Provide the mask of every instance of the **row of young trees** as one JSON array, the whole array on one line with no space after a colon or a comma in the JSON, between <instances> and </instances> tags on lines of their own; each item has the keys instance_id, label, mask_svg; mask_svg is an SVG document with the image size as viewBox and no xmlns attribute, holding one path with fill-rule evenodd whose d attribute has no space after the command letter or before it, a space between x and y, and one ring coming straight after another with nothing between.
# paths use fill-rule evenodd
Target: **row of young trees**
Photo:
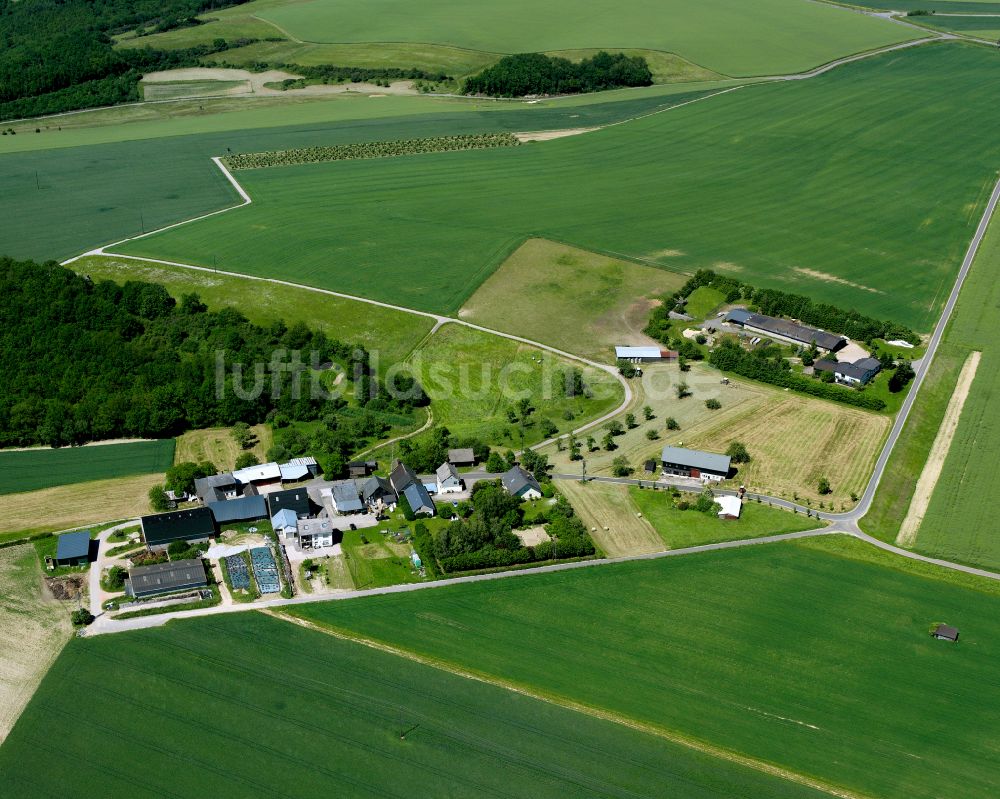
<instances>
[{"instance_id":1,"label":"row of young trees","mask_svg":"<svg viewBox=\"0 0 1000 799\"><path fill-rule=\"evenodd\" d=\"M367 351L296 322L290 327L278 320L267 327L254 324L232 307L210 312L194 293L177 302L161 285L132 280L122 285L109 281L94 282L54 262L43 264L0 257L0 446L64 445L109 438L173 436L187 429L248 423L325 420L332 434L355 435L374 426L365 416L393 409L403 412L428 400L418 385L402 397L392 396L371 372ZM356 378L357 398L353 405L315 390L324 373L310 368L311 363L337 362ZM264 376L255 392L258 367ZM296 365L295 352L304 363Z\"/></svg>"},{"instance_id":2,"label":"row of young trees","mask_svg":"<svg viewBox=\"0 0 1000 799\"><path fill-rule=\"evenodd\" d=\"M920 343L919 335L905 326L892 321L875 319L854 310L848 310L825 303L817 303L808 297L768 288L758 288L727 275L720 275L711 270L699 270L678 291L666 298L666 302L655 310L650 321L649 334L662 333L669 312L685 302L686 298L699 287L708 286L722 293L728 303L745 302L761 314L798 319L805 324L840 334L857 341L871 342L875 339L900 339L913 344Z\"/></svg>"},{"instance_id":3,"label":"row of young trees","mask_svg":"<svg viewBox=\"0 0 1000 799\"><path fill-rule=\"evenodd\" d=\"M462 90L466 94L478 94L496 97L515 97L539 94L568 94L599 91L618 87L647 86L652 84L652 73L645 59L641 56L629 57L622 53L611 54L602 51L577 63L564 58L548 56L540 53L525 53L506 56L492 66L466 80Z\"/></svg>"}]
</instances>

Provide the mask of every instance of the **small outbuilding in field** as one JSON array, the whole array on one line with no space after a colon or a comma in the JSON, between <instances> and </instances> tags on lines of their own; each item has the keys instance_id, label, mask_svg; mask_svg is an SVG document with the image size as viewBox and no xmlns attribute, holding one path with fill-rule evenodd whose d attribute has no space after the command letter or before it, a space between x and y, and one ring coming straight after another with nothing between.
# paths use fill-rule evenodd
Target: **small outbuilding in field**
<instances>
[{"instance_id":1,"label":"small outbuilding in field","mask_svg":"<svg viewBox=\"0 0 1000 799\"><path fill-rule=\"evenodd\" d=\"M90 550L91 538L90 531L79 531L58 536L56 554L54 561L54 566L78 566L87 564L90 559Z\"/></svg>"},{"instance_id":2,"label":"small outbuilding in field","mask_svg":"<svg viewBox=\"0 0 1000 799\"><path fill-rule=\"evenodd\" d=\"M720 507L718 514L719 518L725 520L736 520L740 518L743 501L739 496L726 495L715 496L715 501Z\"/></svg>"},{"instance_id":3,"label":"small outbuilding in field","mask_svg":"<svg viewBox=\"0 0 1000 799\"><path fill-rule=\"evenodd\" d=\"M935 624L931 630L931 635L938 640L945 640L955 642L959 641L959 629L945 624Z\"/></svg>"}]
</instances>

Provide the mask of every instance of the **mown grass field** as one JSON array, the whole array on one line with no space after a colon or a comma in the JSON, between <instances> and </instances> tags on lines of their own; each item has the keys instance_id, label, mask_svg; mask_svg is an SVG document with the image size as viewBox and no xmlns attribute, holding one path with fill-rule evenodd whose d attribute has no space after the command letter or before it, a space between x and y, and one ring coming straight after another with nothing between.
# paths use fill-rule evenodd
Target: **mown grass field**
<instances>
[{"instance_id":1,"label":"mown grass field","mask_svg":"<svg viewBox=\"0 0 1000 799\"><path fill-rule=\"evenodd\" d=\"M553 51L585 47L640 48L673 51L702 66L729 75L756 75L799 71L837 57L917 36L900 27L822 5L797 3L792 0L760 0L751 7L737 0L708 0L694 4L673 0L632 0L612 6L598 6L581 16L569 0L552 0L542 3L514 0L501 6L481 4L471 11L455 0L428 0L414 18L401 0L373 0L361 16L335 0L316 0L305 3L276 4L261 10L258 16L274 23L294 38L317 42L432 42L491 52Z\"/></svg>"},{"instance_id":2,"label":"mown grass field","mask_svg":"<svg viewBox=\"0 0 1000 799\"><path fill-rule=\"evenodd\" d=\"M0 495L0 533L27 533L64 530L111 520L131 519L150 512L148 493L152 486L163 483L164 473L158 473L77 483L21 493Z\"/></svg>"},{"instance_id":3,"label":"mown grass field","mask_svg":"<svg viewBox=\"0 0 1000 799\"><path fill-rule=\"evenodd\" d=\"M193 796L207 792L219 797L272 796L452 796L456 797L677 796L693 799L738 795L756 799L814 799L822 794L620 725L594 718L255 613L241 613L124 635L71 641L0 751L5 785L18 796L60 795L70 789L86 796Z\"/></svg>"},{"instance_id":4,"label":"mown grass field","mask_svg":"<svg viewBox=\"0 0 1000 799\"><path fill-rule=\"evenodd\" d=\"M95 280L108 279L121 283L127 280L145 280L163 285L178 300L186 293L197 293L210 308L234 307L255 323L267 325L279 318L286 322L301 321L337 339L361 345L377 358L377 366L384 369L406 358L414 348L430 331L433 325L432 319L289 286L245 279L240 277L107 256L90 256L71 263L70 268Z\"/></svg>"},{"instance_id":5,"label":"mown grass field","mask_svg":"<svg viewBox=\"0 0 1000 799\"><path fill-rule=\"evenodd\" d=\"M614 409L624 398L621 386L612 375L515 341L454 324L447 324L438 330L411 358L410 363L431 400L435 424L447 427L454 436L477 436L493 445L521 449L519 423L510 423L506 413L523 397L529 397L535 410L529 417L524 432L524 444L530 445L546 438L541 431L541 419L550 419L562 433L575 428ZM593 396L566 396L564 374L570 368L579 369ZM566 411L573 413L573 419L563 418Z\"/></svg>"},{"instance_id":6,"label":"mown grass field","mask_svg":"<svg viewBox=\"0 0 1000 799\"><path fill-rule=\"evenodd\" d=\"M530 239L520 247L484 282L459 311L459 317L470 322L528 338L602 362L614 363L614 345L654 343L642 333L651 310L660 295L670 293L684 284L685 275L540 239Z\"/></svg>"},{"instance_id":7,"label":"mown grass field","mask_svg":"<svg viewBox=\"0 0 1000 799\"><path fill-rule=\"evenodd\" d=\"M0 451L0 495L31 491L58 486L136 475L163 472L173 464L174 442L171 438L160 440L78 447L51 448L16 451Z\"/></svg>"},{"instance_id":8,"label":"mown grass field","mask_svg":"<svg viewBox=\"0 0 1000 799\"><path fill-rule=\"evenodd\" d=\"M0 549L0 744L4 740L38 685L70 635L70 612L74 607L65 607L45 592L38 560L31 544Z\"/></svg>"},{"instance_id":9,"label":"mown grass field","mask_svg":"<svg viewBox=\"0 0 1000 799\"><path fill-rule=\"evenodd\" d=\"M972 349L983 353L940 476L916 538L915 548L928 554L996 569L1000 568L1000 544L989 500L994 491L995 466L1000 444L997 404L1000 393L1000 337L992 318L1000 300L1000 289L994 276L1000 260L1000 226L994 218L964 287L944 342L931 373L941 376L927 396L921 395L914 412L919 415L904 433L904 451L890 462L889 473L899 471L916 482L920 474L954 386L958 371ZM889 486L881 491L891 492L894 478L890 478ZM932 424L920 424L926 417Z\"/></svg>"},{"instance_id":10,"label":"mown grass field","mask_svg":"<svg viewBox=\"0 0 1000 799\"><path fill-rule=\"evenodd\" d=\"M0 209L9 223L0 230L0 251L13 257L66 258L101 245L236 204L240 199L209 158L231 152L255 152L308 146L482 132L548 129L603 124L656 110L698 95L712 85L680 84L637 92L623 92L531 105L405 97L340 96L321 101L246 101L234 106L234 100L182 102L176 119L163 120L164 109L174 109L173 104L81 114L97 124L58 131L62 119L31 123L17 135L0 138L0 181L5 187ZM212 246L197 255L200 262L246 272L247 239L236 257L228 260L223 249ZM322 224L328 231L337 227L325 213ZM301 252L308 242L302 240L288 251Z\"/></svg>"},{"instance_id":11,"label":"mown grass field","mask_svg":"<svg viewBox=\"0 0 1000 799\"><path fill-rule=\"evenodd\" d=\"M177 438L174 463L193 462L197 463L208 461L212 463L221 471L232 470L237 459L244 451L232 437L230 428L210 428L188 431ZM266 454L273 444L273 432L270 425L262 424L251 427L259 442L249 450L257 457L259 462L267 462Z\"/></svg>"},{"instance_id":12,"label":"mown grass field","mask_svg":"<svg viewBox=\"0 0 1000 799\"><path fill-rule=\"evenodd\" d=\"M643 489L634 486L627 489L632 503L653 527L670 549L675 549L711 543L752 538L815 529L824 526L822 522L797 514L753 502L744 502L740 518L736 520L726 520L690 509L683 511L676 508L668 492ZM694 495L682 495L682 500L692 501Z\"/></svg>"},{"instance_id":13,"label":"mown grass field","mask_svg":"<svg viewBox=\"0 0 1000 799\"><path fill-rule=\"evenodd\" d=\"M502 584L471 584L405 595L296 607L292 613L543 692L681 732L869 796L920 799L954 794L957 785L964 799L995 797L1000 781L997 717L1000 712L1000 684L994 679L1000 636L1000 598L869 562L864 543L838 538L803 545L786 543L506 580ZM946 620L962 630L961 643L952 646L929 637L929 624Z\"/></svg>"},{"instance_id":14,"label":"mown grass field","mask_svg":"<svg viewBox=\"0 0 1000 799\"><path fill-rule=\"evenodd\" d=\"M952 43L918 48L851 64L812 80L748 87L673 111L593 133L515 148L246 171L239 177L255 200L252 206L124 245L129 253L205 264L216 258L221 267L309 282L430 310L453 312L525 237L546 237L600 252L630 254L688 272L704 266L737 272L743 280L796 291L926 330L936 316L994 180L1000 142L990 135L1000 111L974 99L978 87L1000 75L1000 54L970 45Z\"/></svg>"},{"instance_id":15,"label":"mown grass field","mask_svg":"<svg viewBox=\"0 0 1000 799\"><path fill-rule=\"evenodd\" d=\"M638 516L639 510L629 496L629 487L621 484L590 482L585 484L570 480L558 480L557 489L569 500L577 514L588 527L591 537L605 555L612 557L644 554L662 551L667 548L663 540L649 520Z\"/></svg>"}]
</instances>

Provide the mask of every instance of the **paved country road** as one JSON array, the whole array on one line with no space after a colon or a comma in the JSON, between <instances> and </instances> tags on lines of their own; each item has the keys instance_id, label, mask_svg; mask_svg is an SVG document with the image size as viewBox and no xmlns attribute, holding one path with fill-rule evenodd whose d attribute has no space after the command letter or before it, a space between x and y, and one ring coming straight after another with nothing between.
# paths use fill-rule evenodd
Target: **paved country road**
<instances>
[{"instance_id":1,"label":"paved country road","mask_svg":"<svg viewBox=\"0 0 1000 799\"><path fill-rule=\"evenodd\" d=\"M832 524L825 529L721 543L632 557L584 561L389 587L322 597L302 596L289 599L273 598L246 605L223 606L126 620L115 620L103 615L86 631L89 635L158 626L171 619L298 604L422 590L456 584L599 566L637 560L646 560L771 543L819 535L845 534L899 556L994 580L1000 580L1000 574L921 555L881 541L861 531L857 523L869 510L894 448L900 437L955 307L961 290L1000 198L1000 183L998 179L968 248L941 316L929 340L926 354L917 367L915 378L876 463L875 469L857 506L849 512L833 513L812 510L780 498L752 494L747 496L781 507L813 515ZM631 387L615 368L526 338L480 326L462 320L333 291L280 280L217 270L176 262L110 253L108 249L125 242L151 235L159 230L96 248L64 262L68 264L88 255L106 255L143 262L156 263L293 287L434 319L436 329L444 324L455 324L529 345L604 371L619 380L625 395L623 403L616 409L574 431L578 435L620 414L634 401ZM942 34L840 59L801 75L775 76L769 80L799 80L818 76L838 66L893 51L941 40L953 40L958 37ZM213 160L242 199L237 205L161 228L165 230L239 208L253 202L218 157ZM627 483L651 482L622 478L598 477L600 481ZM554 479L580 479L577 475L555 474ZM545 446L555 439L549 439L534 446ZM677 486L689 490L691 486Z\"/></svg>"}]
</instances>

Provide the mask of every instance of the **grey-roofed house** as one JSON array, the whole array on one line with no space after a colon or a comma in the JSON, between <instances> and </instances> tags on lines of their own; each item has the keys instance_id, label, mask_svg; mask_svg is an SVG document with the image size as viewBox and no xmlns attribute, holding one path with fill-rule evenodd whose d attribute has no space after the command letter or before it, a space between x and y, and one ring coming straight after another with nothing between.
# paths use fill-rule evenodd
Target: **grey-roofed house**
<instances>
[{"instance_id":1,"label":"grey-roofed house","mask_svg":"<svg viewBox=\"0 0 1000 799\"><path fill-rule=\"evenodd\" d=\"M464 487L462 481L455 468L451 463L446 462L436 470L437 488L437 494L457 493L462 491Z\"/></svg>"},{"instance_id":2,"label":"grey-roofed house","mask_svg":"<svg viewBox=\"0 0 1000 799\"><path fill-rule=\"evenodd\" d=\"M448 462L457 467L465 467L474 466L476 462L475 454L473 448L457 448L453 449L449 449L447 454Z\"/></svg>"},{"instance_id":3,"label":"grey-roofed house","mask_svg":"<svg viewBox=\"0 0 1000 799\"><path fill-rule=\"evenodd\" d=\"M330 518L318 518L316 519L302 519L298 521L298 527L296 535L298 547L305 550L332 546L342 541L343 535L342 531L338 529Z\"/></svg>"},{"instance_id":4,"label":"grey-roofed house","mask_svg":"<svg viewBox=\"0 0 1000 799\"><path fill-rule=\"evenodd\" d=\"M874 358L868 357L852 362L838 362L826 359L818 361L814 364L814 370L822 372L832 372L836 381L843 384L855 386L864 386L873 379L881 369L881 362Z\"/></svg>"},{"instance_id":5,"label":"grey-roofed house","mask_svg":"<svg viewBox=\"0 0 1000 799\"><path fill-rule=\"evenodd\" d=\"M145 516L141 518L143 539L150 551L161 551L167 548L172 541L182 540L191 543L205 542L216 533L215 521L211 510L206 506L197 508L172 511L165 513Z\"/></svg>"},{"instance_id":6,"label":"grey-roofed house","mask_svg":"<svg viewBox=\"0 0 1000 799\"><path fill-rule=\"evenodd\" d=\"M207 587L207 577L202 559L189 559L145 566L135 567L129 570L129 576L126 582L126 593L136 598L141 598L179 591Z\"/></svg>"},{"instance_id":7,"label":"grey-roofed house","mask_svg":"<svg viewBox=\"0 0 1000 799\"><path fill-rule=\"evenodd\" d=\"M88 563L90 558L91 535L89 530L63 534L58 536L56 552L54 562L56 566L76 566Z\"/></svg>"},{"instance_id":8,"label":"grey-roofed house","mask_svg":"<svg viewBox=\"0 0 1000 799\"><path fill-rule=\"evenodd\" d=\"M347 480L333 483L330 488L332 501L337 512L342 514L363 512L364 508L364 504L362 503L356 483L352 480Z\"/></svg>"},{"instance_id":9,"label":"grey-roofed house","mask_svg":"<svg viewBox=\"0 0 1000 799\"><path fill-rule=\"evenodd\" d=\"M847 342L844 337L801 324L785 319L772 317L760 314L750 314L748 318L742 323L745 330L758 333L764 336L784 342L809 346L814 343L818 349L830 352L835 352L845 346Z\"/></svg>"},{"instance_id":10,"label":"grey-roofed house","mask_svg":"<svg viewBox=\"0 0 1000 799\"><path fill-rule=\"evenodd\" d=\"M297 488L271 492L267 496L268 515L273 516L280 510L287 508L295 512L297 518L305 518L313 515L313 509L306 486Z\"/></svg>"},{"instance_id":11,"label":"grey-roofed house","mask_svg":"<svg viewBox=\"0 0 1000 799\"><path fill-rule=\"evenodd\" d=\"M257 520L269 517L265 497L260 495L252 495L219 502L208 502L207 507L211 510L217 524L222 523Z\"/></svg>"},{"instance_id":12,"label":"grey-roofed house","mask_svg":"<svg viewBox=\"0 0 1000 799\"><path fill-rule=\"evenodd\" d=\"M668 446L663 448L661 455L662 470L665 475L672 475L720 481L727 478L731 465L731 458L726 455Z\"/></svg>"},{"instance_id":13,"label":"grey-roofed house","mask_svg":"<svg viewBox=\"0 0 1000 799\"><path fill-rule=\"evenodd\" d=\"M959 638L959 630L952 626L944 624L937 624L931 632L931 635L937 639L957 642Z\"/></svg>"},{"instance_id":14,"label":"grey-roofed house","mask_svg":"<svg viewBox=\"0 0 1000 799\"><path fill-rule=\"evenodd\" d=\"M404 489L403 494L406 498L414 514L419 515L435 515L436 508L429 494L423 484L418 481L412 483Z\"/></svg>"},{"instance_id":15,"label":"grey-roofed house","mask_svg":"<svg viewBox=\"0 0 1000 799\"><path fill-rule=\"evenodd\" d=\"M196 496L204 503L233 499L239 496L241 491L241 485L231 473L222 473L195 479L194 483Z\"/></svg>"},{"instance_id":16,"label":"grey-roofed house","mask_svg":"<svg viewBox=\"0 0 1000 799\"><path fill-rule=\"evenodd\" d=\"M538 482L533 475L516 464L515 466L501 476L501 481L504 488L508 493L523 500L539 499L542 495L542 490Z\"/></svg>"},{"instance_id":17,"label":"grey-roofed house","mask_svg":"<svg viewBox=\"0 0 1000 799\"><path fill-rule=\"evenodd\" d=\"M411 484L420 482L416 474L407 465L398 460L396 465L391 472L389 476L390 484L397 495L402 494L405 489Z\"/></svg>"},{"instance_id":18,"label":"grey-roofed house","mask_svg":"<svg viewBox=\"0 0 1000 799\"><path fill-rule=\"evenodd\" d=\"M374 512L384 508L393 508L397 501L397 496L388 479L380 476L372 476L363 483L361 490L362 499L367 507Z\"/></svg>"},{"instance_id":19,"label":"grey-roofed house","mask_svg":"<svg viewBox=\"0 0 1000 799\"><path fill-rule=\"evenodd\" d=\"M298 524L298 518L295 512L289 508L285 508L280 510L270 518L273 531L283 540L295 540Z\"/></svg>"}]
</instances>

